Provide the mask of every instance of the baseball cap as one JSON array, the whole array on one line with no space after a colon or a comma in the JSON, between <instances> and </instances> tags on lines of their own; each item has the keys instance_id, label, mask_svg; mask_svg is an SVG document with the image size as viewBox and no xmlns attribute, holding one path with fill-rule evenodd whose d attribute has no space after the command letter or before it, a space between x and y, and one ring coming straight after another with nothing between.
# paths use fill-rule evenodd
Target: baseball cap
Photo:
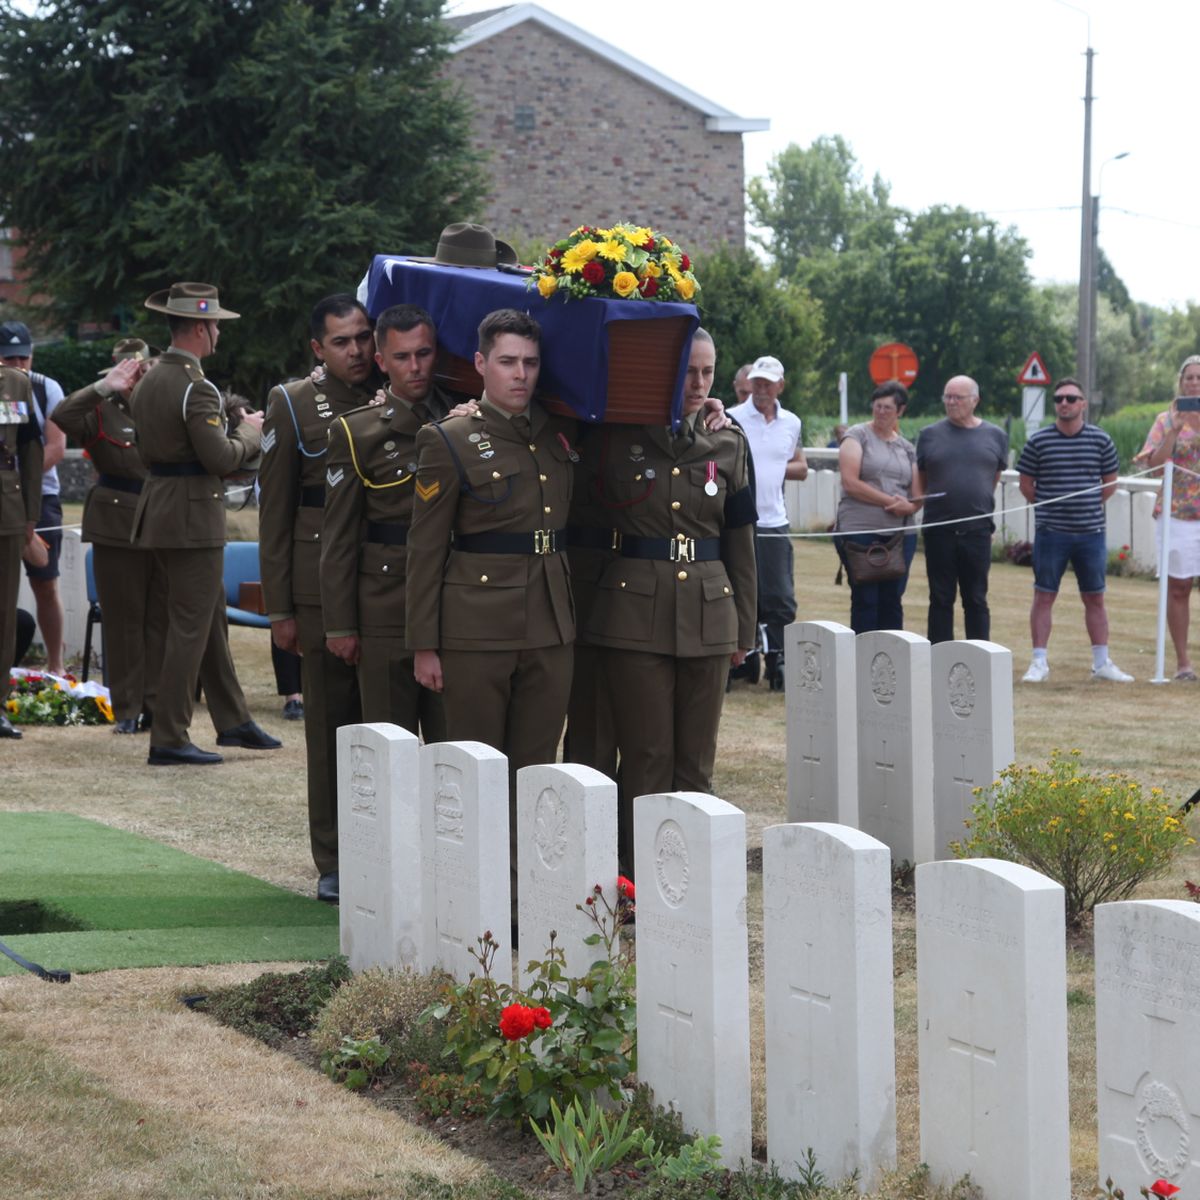
<instances>
[{"instance_id":1,"label":"baseball cap","mask_svg":"<svg viewBox=\"0 0 1200 1200\"><path fill-rule=\"evenodd\" d=\"M750 380L757 378L762 378L772 382L778 382L783 380L785 372L782 364L777 358L770 356L764 356L757 359L746 377Z\"/></svg>"},{"instance_id":2,"label":"baseball cap","mask_svg":"<svg viewBox=\"0 0 1200 1200\"><path fill-rule=\"evenodd\" d=\"M24 323L17 321L9 321L0 324L0 357L27 357L32 355L33 349L33 340L29 329Z\"/></svg>"}]
</instances>

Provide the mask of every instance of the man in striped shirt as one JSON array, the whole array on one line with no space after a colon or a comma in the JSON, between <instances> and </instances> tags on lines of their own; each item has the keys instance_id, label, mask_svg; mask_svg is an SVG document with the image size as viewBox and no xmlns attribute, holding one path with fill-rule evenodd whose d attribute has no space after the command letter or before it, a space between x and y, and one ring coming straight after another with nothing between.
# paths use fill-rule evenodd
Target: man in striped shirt
<instances>
[{"instance_id":1,"label":"man in striped shirt","mask_svg":"<svg viewBox=\"0 0 1200 1200\"><path fill-rule=\"evenodd\" d=\"M1133 677L1117 668L1108 654L1108 620L1104 601L1107 559L1104 505L1115 491L1119 460L1112 438L1097 426L1086 423L1087 401L1077 380L1066 376L1053 387L1056 423L1035 432L1024 447L1018 463L1020 491L1028 502L1037 503L1034 551L1034 597L1030 617L1034 656L1022 682L1035 683L1048 679L1047 646L1051 630L1053 606L1068 562L1073 567L1084 607L1085 621L1092 645L1092 679L1131 683Z\"/></svg>"}]
</instances>

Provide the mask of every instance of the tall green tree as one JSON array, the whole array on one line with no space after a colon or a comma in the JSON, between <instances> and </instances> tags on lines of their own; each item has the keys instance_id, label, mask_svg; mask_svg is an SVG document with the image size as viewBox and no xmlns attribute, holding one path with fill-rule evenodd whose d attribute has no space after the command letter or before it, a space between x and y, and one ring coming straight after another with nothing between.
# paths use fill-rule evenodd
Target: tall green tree
<instances>
[{"instance_id":1,"label":"tall green tree","mask_svg":"<svg viewBox=\"0 0 1200 1200\"><path fill-rule=\"evenodd\" d=\"M146 293L180 278L218 283L224 303L245 315L225 328L216 372L252 394L306 361L306 316L315 300L334 290L353 290L376 251L428 250L445 222L469 216L481 191L481 176L469 143L468 110L441 72L451 34L441 20L442 0L44 0L32 15L0 0L0 211L20 235L34 291L50 296L55 317L65 322L140 310Z\"/></svg>"}]
</instances>

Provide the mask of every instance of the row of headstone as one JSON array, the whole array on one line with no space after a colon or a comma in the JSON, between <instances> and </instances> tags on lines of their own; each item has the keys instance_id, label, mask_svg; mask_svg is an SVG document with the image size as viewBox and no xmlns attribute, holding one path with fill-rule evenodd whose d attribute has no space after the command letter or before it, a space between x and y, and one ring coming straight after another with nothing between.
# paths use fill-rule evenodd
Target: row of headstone
<instances>
[{"instance_id":1,"label":"row of headstone","mask_svg":"<svg viewBox=\"0 0 1200 1200\"><path fill-rule=\"evenodd\" d=\"M884 842L897 862L921 863L948 856L950 843L963 837L976 787L987 787L1014 758L1011 651L984 641L955 641L932 645L924 638L901 630L860 634L831 621L793 623L786 631L788 778L788 813L790 822L830 821L854 826Z\"/></svg>"},{"instance_id":2,"label":"row of headstone","mask_svg":"<svg viewBox=\"0 0 1200 1200\"><path fill-rule=\"evenodd\" d=\"M969 1173L988 1198L1067 1200L1070 1194L1064 905L1062 887L1027 868L994 859L926 862L916 870L917 998L921 1155L939 1184ZM895 1062L892 987L891 848L867 833L838 823L792 823L763 831L763 884L768 1155L785 1174L798 1177L808 1147L829 1179L856 1174L863 1191L896 1162ZM485 928L500 942L495 975L507 979L509 906L506 766L498 752L473 743L419 747L412 735L386 724L339 730L343 948L354 967L442 967L461 980L479 968L467 952ZM745 816L715 797L678 793L645 797L636 805L639 1077L694 1130L721 1136L724 1161L733 1166L750 1155L750 1059ZM1128 1195L1157 1178L1200 1189L1200 904L1142 900L1103 905L1095 912L1097 1072L1101 1178L1110 1174ZM574 974L585 971L593 953L582 940L594 927L578 907L598 882L613 900L616 832L614 784L586 767L529 767L518 774L518 878L522 942L534 958L554 928Z\"/></svg>"}]
</instances>

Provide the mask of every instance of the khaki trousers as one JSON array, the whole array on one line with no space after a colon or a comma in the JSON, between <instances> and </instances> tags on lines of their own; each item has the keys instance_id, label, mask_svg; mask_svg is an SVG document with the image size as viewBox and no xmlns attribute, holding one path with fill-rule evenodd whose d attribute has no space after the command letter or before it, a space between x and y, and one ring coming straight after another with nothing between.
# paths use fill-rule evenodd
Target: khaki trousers
<instances>
[{"instance_id":1,"label":"khaki trousers","mask_svg":"<svg viewBox=\"0 0 1200 1200\"><path fill-rule=\"evenodd\" d=\"M20 532L0 535L0 705L7 699L9 688L9 677L16 646L16 616L21 573L21 554L24 541L24 528Z\"/></svg>"},{"instance_id":2,"label":"khaki trousers","mask_svg":"<svg viewBox=\"0 0 1200 1200\"><path fill-rule=\"evenodd\" d=\"M420 736L426 744L446 740L446 725L442 696L420 686L415 679L413 668L414 653L406 648L403 637L362 636L358 678L362 701L362 719L367 722L390 722Z\"/></svg>"},{"instance_id":3,"label":"khaki trousers","mask_svg":"<svg viewBox=\"0 0 1200 1200\"><path fill-rule=\"evenodd\" d=\"M166 582L154 551L97 544L92 547L94 577L102 618L104 672L111 695L116 720L136 719L142 711L154 712L166 630Z\"/></svg>"}]
</instances>

